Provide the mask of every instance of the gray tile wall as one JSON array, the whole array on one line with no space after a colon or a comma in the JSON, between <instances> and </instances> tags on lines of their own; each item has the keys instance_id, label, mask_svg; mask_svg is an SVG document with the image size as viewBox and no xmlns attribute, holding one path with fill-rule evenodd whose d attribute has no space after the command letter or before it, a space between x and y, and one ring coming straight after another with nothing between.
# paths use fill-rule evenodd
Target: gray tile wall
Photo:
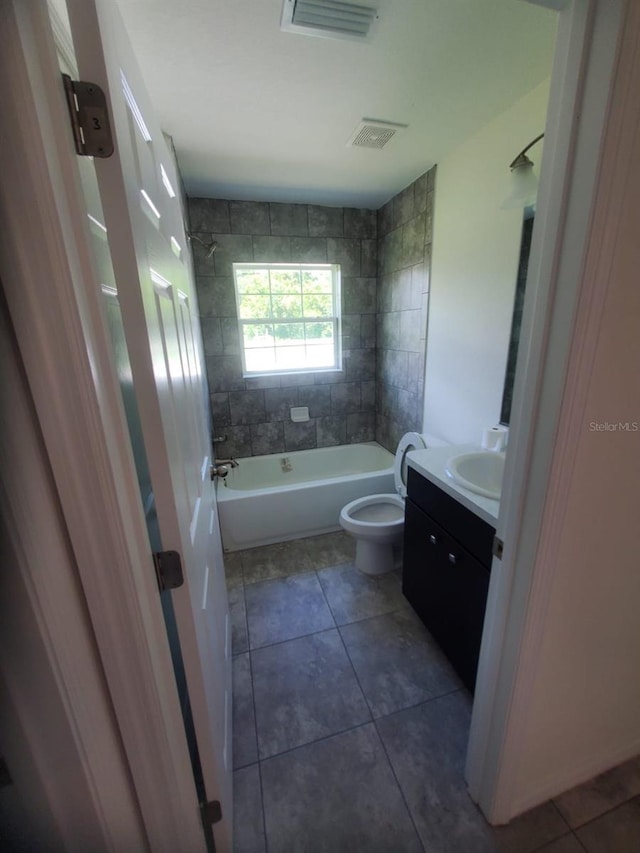
<instances>
[{"instance_id":1,"label":"gray tile wall","mask_svg":"<svg viewBox=\"0 0 640 853\"><path fill-rule=\"evenodd\" d=\"M375 357L376 335L377 215L372 210L305 205L189 198L190 229L208 244L212 238L219 245L210 259L198 241L192 241L196 280L215 435L227 434L227 441L216 445L217 457L257 455L374 440L376 393ZM342 265L343 372L243 379L242 374L232 268L233 262L328 262ZM298 405L309 406L310 422L292 424L288 409Z\"/></svg>"},{"instance_id":2,"label":"gray tile wall","mask_svg":"<svg viewBox=\"0 0 640 853\"><path fill-rule=\"evenodd\" d=\"M378 268L376 378L376 440L393 453L399 440L406 431L420 431L423 414L424 382L428 301L436 166L394 197L378 211Z\"/></svg>"}]
</instances>

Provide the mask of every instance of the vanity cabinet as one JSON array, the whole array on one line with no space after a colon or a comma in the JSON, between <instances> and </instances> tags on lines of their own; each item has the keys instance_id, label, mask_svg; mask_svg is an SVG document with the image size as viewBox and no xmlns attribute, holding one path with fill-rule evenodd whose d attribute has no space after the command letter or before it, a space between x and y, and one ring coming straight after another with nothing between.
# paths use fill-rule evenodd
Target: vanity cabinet
<instances>
[{"instance_id":1,"label":"vanity cabinet","mask_svg":"<svg viewBox=\"0 0 640 853\"><path fill-rule=\"evenodd\" d=\"M491 566L494 528L410 467L408 475L408 495L405 505L403 593L447 656L468 689L473 692L475 682Z\"/></svg>"}]
</instances>

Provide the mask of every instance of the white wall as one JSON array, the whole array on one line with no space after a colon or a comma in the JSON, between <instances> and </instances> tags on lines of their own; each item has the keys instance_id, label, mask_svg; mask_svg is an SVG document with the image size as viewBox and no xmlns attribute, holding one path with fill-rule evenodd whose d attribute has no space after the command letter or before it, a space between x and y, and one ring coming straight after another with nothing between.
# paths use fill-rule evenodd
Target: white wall
<instances>
[{"instance_id":1,"label":"white wall","mask_svg":"<svg viewBox=\"0 0 640 853\"><path fill-rule=\"evenodd\" d=\"M565 496L564 512L559 514L557 504L546 512L539 540L550 540L554 547L539 553L536 570L552 575L540 646L523 654L520 705L527 708L518 739L518 769L513 797L521 807L529 806L539 792L557 791L640 752L640 526L638 522L638 488L640 480L640 290L637 285L640 256L636 215L640 202L640 172L635 157L640 145L640 60L636 50L640 33L640 11L635 7L635 44L629 33L609 126L611 141L603 158L598 205L592 225L585 274L587 294L581 298L549 491ZM610 427L628 423L629 431Z\"/></svg>"},{"instance_id":2,"label":"white wall","mask_svg":"<svg viewBox=\"0 0 640 853\"><path fill-rule=\"evenodd\" d=\"M433 249L426 362L424 430L454 443L479 442L483 428L497 423L499 419L518 264L522 221L522 210L502 210L500 206L509 189L509 164L516 154L544 129L549 82L545 81L513 106L477 132L437 165ZM538 172L541 160L542 142L529 152Z\"/></svg>"}]
</instances>

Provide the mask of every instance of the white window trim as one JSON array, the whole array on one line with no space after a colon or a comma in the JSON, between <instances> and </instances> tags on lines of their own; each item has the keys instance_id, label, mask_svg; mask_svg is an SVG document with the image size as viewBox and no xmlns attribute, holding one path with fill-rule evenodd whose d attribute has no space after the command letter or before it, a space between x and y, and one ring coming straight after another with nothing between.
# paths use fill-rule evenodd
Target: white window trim
<instances>
[{"instance_id":1,"label":"white window trim","mask_svg":"<svg viewBox=\"0 0 640 853\"><path fill-rule=\"evenodd\" d=\"M342 370L342 321L341 298L341 269L339 264L323 263L295 263L248 262L244 263L233 263L233 275L242 368L243 378L254 378L266 376L282 376L286 375L339 372ZM266 270L270 271L285 270L332 270L332 317L303 318L307 322L334 322L334 365L327 367L304 367L293 369L254 371L247 369L245 348L243 342L243 326L254 324L269 324L274 322L272 318L262 318L254 320L242 320L240 314L240 302L236 274L239 270ZM301 318L292 317L290 322L300 322Z\"/></svg>"}]
</instances>

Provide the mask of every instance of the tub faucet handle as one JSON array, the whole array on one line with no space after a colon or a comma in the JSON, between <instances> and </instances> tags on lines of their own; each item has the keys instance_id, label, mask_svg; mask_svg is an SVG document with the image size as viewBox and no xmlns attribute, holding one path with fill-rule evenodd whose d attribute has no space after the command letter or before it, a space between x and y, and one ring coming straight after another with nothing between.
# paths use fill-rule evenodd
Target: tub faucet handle
<instances>
[{"instance_id":1,"label":"tub faucet handle","mask_svg":"<svg viewBox=\"0 0 640 853\"><path fill-rule=\"evenodd\" d=\"M216 465L227 466L234 468L239 467L239 462L233 457L225 459L215 459L214 461Z\"/></svg>"}]
</instances>

